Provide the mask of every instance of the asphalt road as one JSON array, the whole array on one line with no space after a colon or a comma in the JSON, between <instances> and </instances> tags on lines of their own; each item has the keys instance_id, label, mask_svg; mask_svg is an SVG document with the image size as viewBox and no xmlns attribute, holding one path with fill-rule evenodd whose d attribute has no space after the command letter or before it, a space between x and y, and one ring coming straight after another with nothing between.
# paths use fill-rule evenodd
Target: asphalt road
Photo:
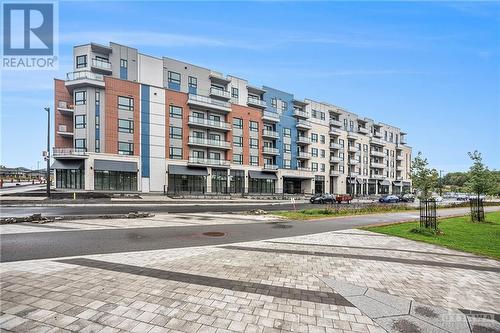
<instances>
[{"instance_id":1,"label":"asphalt road","mask_svg":"<svg viewBox=\"0 0 500 333\"><path fill-rule=\"evenodd\" d=\"M416 212L401 212L397 213L345 217L323 220L300 222L260 223L175 227L140 228L95 230L63 231L32 233L4 234L0 236L0 244L1 262L6 262L97 254L152 250L224 244L247 241L261 240L310 234L347 229L367 225L419 219ZM468 212L467 208L439 210L438 216L446 216L464 214ZM205 232L222 232L226 235L221 237L205 236ZM499 207L487 207L487 210L499 210Z\"/></svg>"}]
</instances>

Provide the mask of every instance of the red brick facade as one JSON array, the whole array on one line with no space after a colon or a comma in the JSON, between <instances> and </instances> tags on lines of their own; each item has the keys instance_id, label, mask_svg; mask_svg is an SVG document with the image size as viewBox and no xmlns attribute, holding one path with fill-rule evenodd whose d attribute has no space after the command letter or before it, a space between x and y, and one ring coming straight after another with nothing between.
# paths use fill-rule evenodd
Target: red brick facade
<instances>
[{"instance_id":1,"label":"red brick facade","mask_svg":"<svg viewBox=\"0 0 500 333\"><path fill-rule=\"evenodd\" d=\"M73 140L69 137L64 137L56 133L58 132L59 125L66 125L67 131L72 133L73 129L73 115L68 113L64 113L58 110L59 101L67 103L68 108L72 108L73 103L73 99L72 95L66 87L65 85L65 81L55 79L54 82L55 99L54 102L54 114L55 119L54 124L55 142L54 147L59 148L73 148Z\"/></svg>"},{"instance_id":2,"label":"red brick facade","mask_svg":"<svg viewBox=\"0 0 500 333\"><path fill-rule=\"evenodd\" d=\"M165 89L165 105L166 119L165 124L166 128L165 133L165 143L166 157L169 158L169 147L170 123L169 121L170 105L181 107L183 111L182 128L182 145L183 159L189 159L189 148L188 144L189 138L189 125L188 125L190 109L187 103L188 98L188 94Z\"/></svg>"},{"instance_id":3,"label":"red brick facade","mask_svg":"<svg viewBox=\"0 0 500 333\"><path fill-rule=\"evenodd\" d=\"M259 123L259 132L258 136L259 142L259 165L263 166L264 162L262 151L263 140L262 135L263 124L262 117L262 111L258 109L250 107L233 104L231 105L232 111L228 116L228 122L232 123L234 118L239 118L243 119L243 165L250 165L250 132L249 128L251 120ZM227 135L231 138L227 140L232 142L232 131ZM232 152L230 152L231 157L232 161Z\"/></svg>"}]
</instances>

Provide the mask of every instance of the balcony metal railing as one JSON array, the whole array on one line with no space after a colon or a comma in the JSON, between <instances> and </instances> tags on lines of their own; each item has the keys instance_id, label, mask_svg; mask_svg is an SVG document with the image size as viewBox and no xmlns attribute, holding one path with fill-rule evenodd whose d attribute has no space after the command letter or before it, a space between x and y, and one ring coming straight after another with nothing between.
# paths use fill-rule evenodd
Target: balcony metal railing
<instances>
[{"instance_id":1,"label":"balcony metal railing","mask_svg":"<svg viewBox=\"0 0 500 333\"><path fill-rule=\"evenodd\" d=\"M105 77L101 74L96 73L89 71L74 71L76 72L71 72L67 73L67 80L69 81L87 79L92 80L103 81Z\"/></svg>"},{"instance_id":2,"label":"balcony metal railing","mask_svg":"<svg viewBox=\"0 0 500 333\"><path fill-rule=\"evenodd\" d=\"M195 94L189 94L188 102L195 102L202 103L224 108L230 109L231 105L229 102L213 99L209 97Z\"/></svg>"},{"instance_id":3,"label":"balcony metal railing","mask_svg":"<svg viewBox=\"0 0 500 333\"><path fill-rule=\"evenodd\" d=\"M263 100L261 100L256 98L248 97L247 102L247 104L249 104L261 107L267 107L267 102Z\"/></svg>"},{"instance_id":4,"label":"balcony metal railing","mask_svg":"<svg viewBox=\"0 0 500 333\"><path fill-rule=\"evenodd\" d=\"M310 144L311 142L310 138L303 136L298 136L297 139L297 143L301 143Z\"/></svg>"},{"instance_id":5,"label":"balcony metal railing","mask_svg":"<svg viewBox=\"0 0 500 333\"><path fill-rule=\"evenodd\" d=\"M386 156L384 152L383 151L371 150L370 154L373 156L382 157L384 157L385 159Z\"/></svg>"},{"instance_id":6,"label":"balcony metal railing","mask_svg":"<svg viewBox=\"0 0 500 333\"><path fill-rule=\"evenodd\" d=\"M310 122L306 120L299 119L298 121L297 119L297 127L302 127L311 128L311 126L312 126Z\"/></svg>"},{"instance_id":7,"label":"balcony metal railing","mask_svg":"<svg viewBox=\"0 0 500 333\"><path fill-rule=\"evenodd\" d=\"M330 156L330 162L333 163L339 163L343 160L339 157L335 156Z\"/></svg>"},{"instance_id":8,"label":"balcony metal railing","mask_svg":"<svg viewBox=\"0 0 500 333\"><path fill-rule=\"evenodd\" d=\"M404 170L402 166L396 166L396 170L399 171L403 171Z\"/></svg>"},{"instance_id":9,"label":"balcony metal railing","mask_svg":"<svg viewBox=\"0 0 500 333\"><path fill-rule=\"evenodd\" d=\"M94 67L111 71L111 63L108 61L101 59L93 58L92 61L92 67Z\"/></svg>"},{"instance_id":10,"label":"balcony metal railing","mask_svg":"<svg viewBox=\"0 0 500 333\"><path fill-rule=\"evenodd\" d=\"M52 150L53 157L70 156L82 156L86 155L86 149L84 148L58 148L54 147Z\"/></svg>"},{"instance_id":11,"label":"balcony metal railing","mask_svg":"<svg viewBox=\"0 0 500 333\"><path fill-rule=\"evenodd\" d=\"M330 119L329 123L334 126L341 127L342 125L341 121L334 119Z\"/></svg>"},{"instance_id":12,"label":"balcony metal railing","mask_svg":"<svg viewBox=\"0 0 500 333\"><path fill-rule=\"evenodd\" d=\"M371 174L370 178L377 179L385 179L385 176L382 174Z\"/></svg>"},{"instance_id":13,"label":"balcony metal railing","mask_svg":"<svg viewBox=\"0 0 500 333\"><path fill-rule=\"evenodd\" d=\"M358 130L358 132L364 134L368 134L369 132L369 130L367 128L363 127L359 127Z\"/></svg>"},{"instance_id":14,"label":"balcony metal railing","mask_svg":"<svg viewBox=\"0 0 500 333\"><path fill-rule=\"evenodd\" d=\"M275 112L265 111L263 113L263 119L266 120L274 121L279 122L280 118L279 114Z\"/></svg>"},{"instance_id":15,"label":"balcony metal railing","mask_svg":"<svg viewBox=\"0 0 500 333\"><path fill-rule=\"evenodd\" d=\"M69 133L69 131L67 129L67 125L60 125L62 124L58 125L58 132L62 132Z\"/></svg>"},{"instance_id":16,"label":"balcony metal railing","mask_svg":"<svg viewBox=\"0 0 500 333\"><path fill-rule=\"evenodd\" d=\"M342 146L338 143L332 143L334 142L330 143L330 149L334 149L338 150L342 149Z\"/></svg>"},{"instance_id":17,"label":"balcony metal railing","mask_svg":"<svg viewBox=\"0 0 500 333\"><path fill-rule=\"evenodd\" d=\"M279 152L278 148L270 147L263 147L263 153L266 154L270 154L275 155L279 153Z\"/></svg>"},{"instance_id":18,"label":"balcony metal railing","mask_svg":"<svg viewBox=\"0 0 500 333\"><path fill-rule=\"evenodd\" d=\"M359 148L355 146L349 146L348 149L349 152L359 152Z\"/></svg>"},{"instance_id":19,"label":"balcony metal railing","mask_svg":"<svg viewBox=\"0 0 500 333\"><path fill-rule=\"evenodd\" d=\"M399 155L396 155L396 160L399 161L403 161L404 160L403 156Z\"/></svg>"},{"instance_id":20,"label":"balcony metal railing","mask_svg":"<svg viewBox=\"0 0 500 333\"><path fill-rule=\"evenodd\" d=\"M73 112L74 110L74 105L72 105L65 101L58 101L58 105L57 108L64 111Z\"/></svg>"},{"instance_id":21,"label":"balcony metal railing","mask_svg":"<svg viewBox=\"0 0 500 333\"><path fill-rule=\"evenodd\" d=\"M301 166L297 167L297 170L300 171L310 171L312 170L308 167L299 167Z\"/></svg>"},{"instance_id":22,"label":"balcony metal railing","mask_svg":"<svg viewBox=\"0 0 500 333\"><path fill-rule=\"evenodd\" d=\"M350 159L348 162L348 164L352 165L356 165L360 164L360 161L355 159Z\"/></svg>"},{"instance_id":23,"label":"balcony metal railing","mask_svg":"<svg viewBox=\"0 0 500 333\"><path fill-rule=\"evenodd\" d=\"M277 170L278 168L278 166L274 164L264 164L264 167L262 167L266 170Z\"/></svg>"},{"instance_id":24,"label":"balcony metal railing","mask_svg":"<svg viewBox=\"0 0 500 333\"><path fill-rule=\"evenodd\" d=\"M300 158L305 159L309 159L311 156L311 154L307 152L305 152L299 151L297 157Z\"/></svg>"},{"instance_id":25,"label":"balcony metal railing","mask_svg":"<svg viewBox=\"0 0 500 333\"><path fill-rule=\"evenodd\" d=\"M194 157L189 157L189 163L194 164L206 165L217 166L229 166L230 164L230 162L226 160L214 159L210 159Z\"/></svg>"},{"instance_id":26,"label":"balcony metal railing","mask_svg":"<svg viewBox=\"0 0 500 333\"><path fill-rule=\"evenodd\" d=\"M215 128L228 130L231 128L231 124L225 122L217 121L209 119L196 117L194 116L190 116L189 119L189 124L193 124L205 126Z\"/></svg>"},{"instance_id":27,"label":"balcony metal railing","mask_svg":"<svg viewBox=\"0 0 500 333\"><path fill-rule=\"evenodd\" d=\"M229 99L231 96L229 91L224 91L226 90L219 89L212 87L210 89L210 95L212 95Z\"/></svg>"},{"instance_id":28,"label":"balcony metal railing","mask_svg":"<svg viewBox=\"0 0 500 333\"><path fill-rule=\"evenodd\" d=\"M294 115L295 116L305 118L309 118L309 113L307 112L302 110L294 109L293 113Z\"/></svg>"},{"instance_id":29,"label":"balcony metal railing","mask_svg":"<svg viewBox=\"0 0 500 333\"><path fill-rule=\"evenodd\" d=\"M374 131L373 136L377 138L381 138L382 137L382 133L379 131Z\"/></svg>"},{"instance_id":30,"label":"balcony metal railing","mask_svg":"<svg viewBox=\"0 0 500 333\"><path fill-rule=\"evenodd\" d=\"M371 162L370 166L374 168L384 168L387 166L383 163L373 162Z\"/></svg>"},{"instance_id":31,"label":"balcony metal railing","mask_svg":"<svg viewBox=\"0 0 500 333\"><path fill-rule=\"evenodd\" d=\"M351 139L358 139L358 135L352 132L348 132L347 135L348 138Z\"/></svg>"},{"instance_id":32,"label":"balcony metal railing","mask_svg":"<svg viewBox=\"0 0 500 333\"><path fill-rule=\"evenodd\" d=\"M330 135L339 136L341 133L341 131L333 128L330 128L329 133Z\"/></svg>"},{"instance_id":33,"label":"balcony metal railing","mask_svg":"<svg viewBox=\"0 0 500 333\"><path fill-rule=\"evenodd\" d=\"M375 138L371 138L370 141L371 144L383 146L387 143L383 140Z\"/></svg>"},{"instance_id":34,"label":"balcony metal railing","mask_svg":"<svg viewBox=\"0 0 500 333\"><path fill-rule=\"evenodd\" d=\"M262 133L263 136L266 137L277 138L279 137L279 133L277 131L267 130L264 129Z\"/></svg>"},{"instance_id":35,"label":"balcony metal railing","mask_svg":"<svg viewBox=\"0 0 500 333\"><path fill-rule=\"evenodd\" d=\"M341 174L342 173L338 170L330 170L330 175L333 176L340 176Z\"/></svg>"},{"instance_id":36,"label":"balcony metal railing","mask_svg":"<svg viewBox=\"0 0 500 333\"><path fill-rule=\"evenodd\" d=\"M199 145L216 147L225 148L230 148L230 143L226 141L209 139L205 138L191 137L190 135L189 140L189 144Z\"/></svg>"}]
</instances>

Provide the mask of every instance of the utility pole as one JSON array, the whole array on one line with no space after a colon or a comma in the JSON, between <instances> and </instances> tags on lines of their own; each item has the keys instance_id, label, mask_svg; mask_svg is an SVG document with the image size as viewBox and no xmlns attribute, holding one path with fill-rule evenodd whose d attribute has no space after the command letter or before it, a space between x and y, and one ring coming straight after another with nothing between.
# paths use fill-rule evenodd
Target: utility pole
<instances>
[{"instance_id":1,"label":"utility pole","mask_svg":"<svg viewBox=\"0 0 500 333\"><path fill-rule=\"evenodd\" d=\"M50 107L44 107L45 111L47 111L47 153L45 157L46 161L46 179L47 185L46 190L47 194L47 198L50 198L51 194L51 190L50 188L51 184L50 173L50 155L51 157L50 150Z\"/></svg>"},{"instance_id":2,"label":"utility pole","mask_svg":"<svg viewBox=\"0 0 500 333\"><path fill-rule=\"evenodd\" d=\"M442 196L443 183L442 172L443 174L444 170L439 170L439 182L440 196Z\"/></svg>"}]
</instances>

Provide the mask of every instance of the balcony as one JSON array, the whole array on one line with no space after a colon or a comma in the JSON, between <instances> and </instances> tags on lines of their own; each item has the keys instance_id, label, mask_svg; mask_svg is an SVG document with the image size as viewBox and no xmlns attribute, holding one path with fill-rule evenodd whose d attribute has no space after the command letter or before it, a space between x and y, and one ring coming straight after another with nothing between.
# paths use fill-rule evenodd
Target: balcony
<instances>
[{"instance_id":1,"label":"balcony","mask_svg":"<svg viewBox=\"0 0 500 333\"><path fill-rule=\"evenodd\" d=\"M249 97L248 96L247 103L249 106L253 106L261 108L266 108L267 106L267 105L266 101L255 98Z\"/></svg>"},{"instance_id":2,"label":"balcony","mask_svg":"<svg viewBox=\"0 0 500 333\"><path fill-rule=\"evenodd\" d=\"M82 148L58 148L54 147L52 150L52 157L58 159L78 159L87 158L87 156L86 149Z\"/></svg>"},{"instance_id":3,"label":"balcony","mask_svg":"<svg viewBox=\"0 0 500 333\"><path fill-rule=\"evenodd\" d=\"M297 158L300 159L309 159L311 158L311 154L307 152L305 152L299 151L297 155Z\"/></svg>"},{"instance_id":4,"label":"balcony","mask_svg":"<svg viewBox=\"0 0 500 333\"><path fill-rule=\"evenodd\" d=\"M348 176L351 177L355 177L360 176L360 173L355 171L350 171L349 173L348 171Z\"/></svg>"},{"instance_id":5,"label":"balcony","mask_svg":"<svg viewBox=\"0 0 500 333\"><path fill-rule=\"evenodd\" d=\"M193 94L188 94L188 104L217 111L231 112L231 104L228 102L214 99L205 96Z\"/></svg>"},{"instance_id":6,"label":"balcony","mask_svg":"<svg viewBox=\"0 0 500 333\"><path fill-rule=\"evenodd\" d=\"M374 168L383 169L387 166L383 163L375 162L371 162L370 167Z\"/></svg>"},{"instance_id":7,"label":"balcony","mask_svg":"<svg viewBox=\"0 0 500 333\"><path fill-rule=\"evenodd\" d=\"M268 130L264 129L262 133L263 138L264 137L271 138L279 138L279 133L276 131Z\"/></svg>"},{"instance_id":8,"label":"balcony","mask_svg":"<svg viewBox=\"0 0 500 333\"><path fill-rule=\"evenodd\" d=\"M358 148L355 146L349 146L348 149L349 152L355 153L359 152L359 148Z\"/></svg>"},{"instance_id":9,"label":"balcony","mask_svg":"<svg viewBox=\"0 0 500 333\"><path fill-rule=\"evenodd\" d=\"M337 150L339 150L343 148L339 143L337 143L331 142L330 145L330 149Z\"/></svg>"},{"instance_id":10,"label":"balcony","mask_svg":"<svg viewBox=\"0 0 500 333\"><path fill-rule=\"evenodd\" d=\"M402 155L396 155L396 160L399 161L403 161L404 159Z\"/></svg>"},{"instance_id":11,"label":"balcony","mask_svg":"<svg viewBox=\"0 0 500 333\"><path fill-rule=\"evenodd\" d=\"M230 166L230 162L226 160L214 159L209 159L194 157L189 157L188 164L192 165L211 166L224 167L228 167Z\"/></svg>"},{"instance_id":12,"label":"balcony","mask_svg":"<svg viewBox=\"0 0 500 333\"><path fill-rule=\"evenodd\" d=\"M304 167L298 166L297 169L299 171L310 171L312 170L308 167Z\"/></svg>"},{"instance_id":13,"label":"balcony","mask_svg":"<svg viewBox=\"0 0 500 333\"><path fill-rule=\"evenodd\" d=\"M369 133L369 130L367 128L363 127L359 127L358 129L358 133L365 134L365 135Z\"/></svg>"},{"instance_id":14,"label":"balcony","mask_svg":"<svg viewBox=\"0 0 500 333\"><path fill-rule=\"evenodd\" d=\"M330 128L329 133L332 136L340 136L341 132L342 131L332 128Z\"/></svg>"},{"instance_id":15,"label":"balcony","mask_svg":"<svg viewBox=\"0 0 500 333\"><path fill-rule=\"evenodd\" d=\"M309 118L309 113L302 110L296 109L294 109L293 114L295 117L300 118L306 119Z\"/></svg>"},{"instance_id":16,"label":"balcony","mask_svg":"<svg viewBox=\"0 0 500 333\"><path fill-rule=\"evenodd\" d=\"M330 122L330 125L338 127L342 127L342 124L340 120L334 119L330 119L329 124Z\"/></svg>"},{"instance_id":17,"label":"balcony","mask_svg":"<svg viewBox=\"0 0 500 333\"><path fill-rule=\"evenodd\" d=\"M279 150L277 148L271 147L263 147L263 154L270 155L277 155L279 154Z\"/></svg>"},{"instance_id":18,"label":"balcony","mask_svg":"<svg viewBox=\"0 0 500 333\"><path fill-rule=\"evenodd\" d=\"M373 138L370 139L370 144L378 146L385 146L386 142L384 140Z\"/></svg>"},{"instance_id":19,"label":"balcony","mask_svg":"<svg viewBox=\"0 0 500 333\"><path fill-rule=\"evenodd\" d=\"M330 163L339 163L343 161L340 157L336 156L330 156Z\"/></svg>"},{"instance_id":20,"label":"balcony","mask_svg":"<svg viewBox=\"0 0 500 333\"><path fill-rule=\"evenodd\" d=\"M370 154L373 156L375 156L385 158L386 156L384 152L383 151L371 150Z\"/></svg>"},{"instance_id":21,"label":"balcony","mask_svg":"<svg viewBox=\"0 0 500 333\"><path fill-rule=\"evenodd\" d=\"M58 101L57 110L64 114L71 116L73 116L74 112L74 105L72 105L64 101Z\"/></svg>"},{"instance_id":22,"label":"balcony","mask_svg":"<svg viewBox=\"0 0 500 333\"><path fill-rule=\"evenodd\" d=\"M303 136L298 136L297 139L297 144L311 144L311 140L307 137Z\"/></svg>"},{"instance_id":23,"label":"balcony","mask_svg":"<svg viewBox=\"0 0 500 333\"><path fill-rule=\"evenodd\" d=\"M104 78L103 74L96 73L89 71L77 71L68 73L67 74L67 81L65 82L65 86L73 88L83 86L88 86L105 87Z\"/></svg>"},{"instance_id":24,"label":"balcony","mask_svg":"<svg viewBox=\"0 0 500 333\"><path fill-rule=\"evenodd\" d=\"M338 170L330 170L330 176L336 177L341 176L342 173Z\"/></svg>"},{"instance_id":25,"label":"balcony","mask_svg":"<svg viewBox=\"0 0 500 333\"><path fill-rule=\"evenodd\" d=\"M370 178L375 179L379 179L379 180L387 178L382 174L372 174L370 177Z\"/></svg>"},{"instance_id":26,"label":"balcony","mask_svg":"<svg viewBox=\"0 0 500 333\"><path fill-rule=\"evenodd\" d=\"M278 166L274 164L264 164L264 165L263 169L266 170L277 170L278 168Z\"/></svg>"},{"instance_id":27,"label":"balcony","mask_svg":"<svg viewBox=\"0 0 500 333\"><path fill-rule=\"evenodd\" d=\"M229 100L231 97L231 95L229 91L224 91L226 90L219 89L212 87L210 89L210 96L214 96L222 98Z\"/></svg>"},{"instance_id":28,"label":"balcony","mask_svg":"<svg viewBox=\"0 0 500 333\"><path fill-rule=\"evenodd\" d=\"M373 136L376 138L382 138L382 133L379 131L374 131Z\"/></svg>"},{"instance_id":29,"label":"balcony","mask_svg":"<svg viewBox=\"0 0 500 333\"><path fill-rule=\"evenodd\" d=\"M68 129L66 125L58 125L57 134L64 137L73 137L74 135L75 134L71 131L68 131Z\"/></svg>"},{"instance_id":30,"label":"balcony","mask_svg":"<svg viewBox=\"0 0 500 333\"><path fill-rule=\"evenodd\" d=\"M403 171L404 170L402 166L396 166L396 170L399 171Z\"/></svg>"},{"instance_id":31,"label":"balcony","mask_svg":"<svg viewBox=\"0 0 500 333\"><path fill-rule=\"evenodd\" d=\"M279 122L280 120L280 115L277 113L276 112L264 111L263 114L262 119L267 121L274 122Z\"/></svg>"},{"instance_id":32,"label":"balcony","mask_svg":"<svg viewBox=\"0 0 500 333\"><path fill-rule=\"evenodd\" d=\"M349 159L348 164L351 165L359 165L360 163L360 161L355 159Z\"/></svg>"},{"instance_id":33,"label":"balcony","mask_svg":"<svg viewBox=\"0 0 500 333\"><path fill-rule=\"evenodd\" d=\"M231 147L230 143L225 141L220 140L216 140L204 138L193 137L189 137L189 139L188 144L196 146L200 146L217 148L226 149L230 149Z\"/></svg>"},{"instance_id":34,"label":"balcony","mask_svg":"<svg viewBox=\"0 0 500 333\"><path fill-rule=\"evenodd\" d=\"M354 140L358 139L358 135L352 132L348 132L347 134L347 138L349 139L353 139Z\"/></svg>"},{"instance_id":35,"label":"balcony","mask_svg":"<svg viewBox=\"0 0 500 333\"><path fill-rule=\"evenodd\" d=\"M217 121L209 119L196 117L195 116L191 116L190 115L188 124L194 126L204 127L214 129L226 130L230 130L231 128L231 124L225 122Z\"/></svg>"},{"instance_id":36,"label":"balcony","mask_svg":"<svg viewBox=\"0 0 500 333\"><path fill-rule=\"evenodd\" d=\"M311 129L312 127L312 126L310 122L306 120L299 119L298 121L297 119L297 123L296 127L298 128L307 129Z\"/></svg>"},{"instance_id":37,"label":"balcony","mask_svg":"<svg viewBox=\"0 0 500 333\"><path fill-rule=\"evenodd\" d=\"M407 141L405 137L401 136L400 138L400 142L402 145L406 145L407 143Z\"/></svg>"},{"instance_id":38,"label":"balcony","mask_svg":"<svg viewBox=\"0 0 500 333\"><path fill-rule=\"evenodd\" d=\"M93 58L91 64L91 69L110 74L112 73L112 69L111 64L108 60Z\"/></svg>"}]
</instances>

